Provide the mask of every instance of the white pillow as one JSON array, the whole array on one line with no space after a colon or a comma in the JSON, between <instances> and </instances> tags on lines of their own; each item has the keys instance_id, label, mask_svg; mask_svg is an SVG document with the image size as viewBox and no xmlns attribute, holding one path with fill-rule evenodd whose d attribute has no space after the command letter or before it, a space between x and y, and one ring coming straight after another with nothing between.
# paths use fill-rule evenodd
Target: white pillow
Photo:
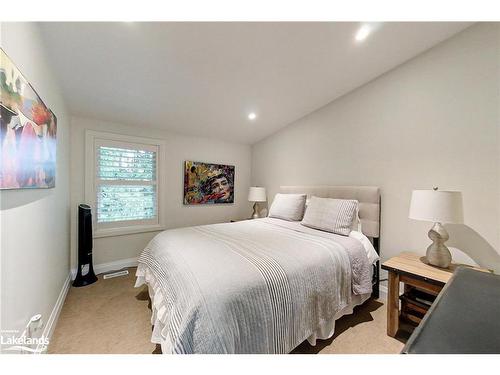
<instances>
[{"instance_id":1,"label":"white pillow","mask_svg":"<svg viewBox=\"0 0 500 375\"><path fill-rule=\"evenodd\" d=\"M312 196L308 205L301 224L305 226L338 234L348 236L351 231L351 227L355 217L358 205L358 201L354 200L349 200L325 198L319 198Z\"/></svg>"},{"instance_id":2,"label":"white pillow","mask_svg":"<svg viewBox=\"0 0 500 375\"><path fill-rule=\"evenodd\" d=\"M269 217L278 218L290 221L298 221L302 220L304 213L306 198L306 194L285 194L277 193L269 210Z\"/></svg>"}]
</instances>

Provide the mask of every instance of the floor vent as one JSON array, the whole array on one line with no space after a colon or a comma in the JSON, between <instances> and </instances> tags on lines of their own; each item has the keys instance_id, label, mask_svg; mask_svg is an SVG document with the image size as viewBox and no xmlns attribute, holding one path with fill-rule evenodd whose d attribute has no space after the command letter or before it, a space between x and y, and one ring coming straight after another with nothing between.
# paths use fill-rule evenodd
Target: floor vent
<instances>
[{"instance_id":1,"label":"floor vent","mask_svg":"<svg viewBox=\"0 0 500 375\"><path fill-rule=\"evenodd\" d=\"M125 269L126 270L115 271L104 274L103 275L103 279L108 279L121 276L125 276L129 274L129 271Z\"/></svg>"}]
</instances>

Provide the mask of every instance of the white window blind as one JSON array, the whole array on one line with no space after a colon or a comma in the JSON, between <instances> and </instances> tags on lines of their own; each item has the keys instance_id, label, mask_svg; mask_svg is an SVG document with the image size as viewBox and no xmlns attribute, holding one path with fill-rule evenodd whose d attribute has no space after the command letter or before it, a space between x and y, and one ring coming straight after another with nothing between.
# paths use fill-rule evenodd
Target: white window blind
<instances>
[{"instance_id":1,"label":"white window blind","mask_svg":"<svg viewBox=\"0 0 500 375\"><path fill-rule=\"evenodd\" d=\"M158 222L157 207L158 200L157 175L157 146L115 142L107 140L98 140L96 144L96 175L95 184L97 224L112 223L116 226L121 222L125 225L144 224L153 224Z\"/></svg>"},{"instance_id":2,"label":"white window blind","mask_svg":"<svg viewBox=\"0 0 500 375\"><path fill-rule=\"evenodd\" d=\"M94 237L102 237L165 230L165 208L163 202L165 179L165 140L89 130L85 130L85 152L86 156L85 169L85 201L93 207Z\"/></svg>"}]
</instances>

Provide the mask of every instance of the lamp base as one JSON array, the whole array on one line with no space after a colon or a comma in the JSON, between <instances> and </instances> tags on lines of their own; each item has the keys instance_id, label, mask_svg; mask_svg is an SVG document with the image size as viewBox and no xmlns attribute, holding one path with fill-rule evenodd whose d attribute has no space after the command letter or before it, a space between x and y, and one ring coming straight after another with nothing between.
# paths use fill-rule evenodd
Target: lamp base
<instances>
[{"instance_id":1,"label":"lamp base","mask_svg":"<svg viewBox=\"0 0 500 375\"><path fill-rule=\"evenodd\" d=\"M433 242L427 249L426 254L426 258L428 263L435 266L442 268L447 268L451 265L452 258L451 254L449 250L444 244L449 238L449 236L443 225L440 223L435 223L433 227L429 230L428 235Z\"/></svg>"},{"instance_id":2,"label":"lamp base","mask_svg":"<svg viewBox=\"0 0 500 375\"><path fill-rule=\"evenodd\" d=\"M252 219L256 219L260 218L260 216L258 210L258 204L256 201L253 206L253 210Z\"/></svg>"}]
</instances>

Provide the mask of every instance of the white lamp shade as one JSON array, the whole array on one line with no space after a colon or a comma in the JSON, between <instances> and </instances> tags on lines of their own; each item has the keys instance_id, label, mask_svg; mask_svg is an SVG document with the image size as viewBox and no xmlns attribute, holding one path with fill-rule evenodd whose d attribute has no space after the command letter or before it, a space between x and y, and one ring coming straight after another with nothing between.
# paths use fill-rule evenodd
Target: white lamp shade
<instances>
[{"instance_id":1,"label":"white lamp shade","mask_svg":"<svg viewBox=\"0 0 500 375\"><path fill-rule=\"evenodd\" d=\"M248 201L255 202L265 202L267 198L266 197L266 191L264 187L249 187Z\"/></svg>"},{"instance_id":2,"label":"white lamp shade","mask_svg":"<svg viewBox=\"0 0 500 375\"><path fill-rule=\"evenodd\" d=\"M463 223L463 211L462 196L461 192L453 191L425 190L414 190L412 194L410 207L409 218L417 220L444 223L452 223L459 224Z\"/></svg>"}]
</instances>

